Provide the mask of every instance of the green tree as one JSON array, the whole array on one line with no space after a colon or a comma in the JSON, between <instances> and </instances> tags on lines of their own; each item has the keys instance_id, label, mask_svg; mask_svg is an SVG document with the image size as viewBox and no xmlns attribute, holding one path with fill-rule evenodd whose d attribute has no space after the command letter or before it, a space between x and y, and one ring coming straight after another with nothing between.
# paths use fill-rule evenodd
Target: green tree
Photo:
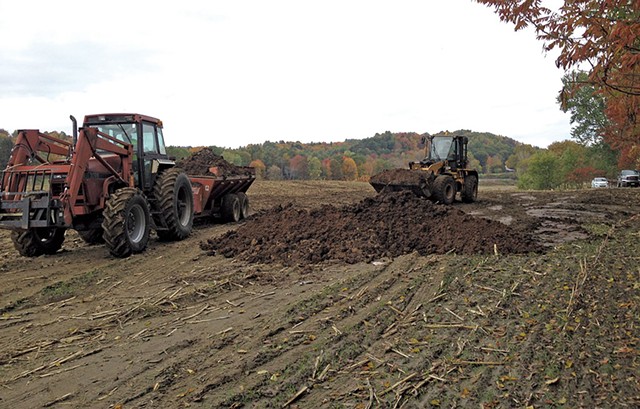
<instances>
[{"instance_id":1,"label":"green tree","mask_svg":"<svg viewBox=\"0 0 640 409\"><path fill-rule=\"evenodd\" d=\"M612 179L616 177L618 170L617 163L618 159L618 155L605 141L600 143L589 146L587 152L587 161L591 166L600 171L599 176L603 176Z\"/></svg>"},{"instance_id":2,"label":"green tree","mask_svg":"<svg viewBox=\"0 0 640 409\"><path fill-rule=\"evenodd\" d=\"M572 187L578 187L575 183L580 181L575 177L570 177L570 175L575 175L577 169L587 168L588 164L586 163L587 149L585 146L573 141L566 140L564 141L552 143L548 148L548 150L556 155L560 161L560 176L563 184Z\"/></svg>"},{"instance_id":3,"label":"green tree","mask_svg":"<svg viewBox=\"0 0 640 409\"><path fill-rule=\"evenodd\" d=\"M330 159L330 169L331 179L334 180L343 180L342 161L340 158L334 157Z\"/></svg>"},{"instance_id":4,"label":"green tree","mask_svg":"<svg viewBox=\"0 0 640 409\"><path fill-rule=\"evenodd\" d=\"M538 149L531 145L525 144L518 144L515 148L513 154L511 154L505 163L506 166L510 168L515 170L517 175L521 175L526 173L528 166L529 162L529 158L536 153Z\"/></svg>"},{"instance_id":5,"label":"green tree","mask_svg":"<svg viewBox=\"0 0 640 409\"><path fill-rule=\"evenodd\" d=\"M309 158L308 159L308 175L310 179L315 180L320 179L322 174L322 166L321 162L317 157L313 156Z\"/></svg>"},{"instance_id":6,"label":"green tree","mask_svg":"<svg viewBox=\"0 0 640 409\"><path fill-rule=\"evenodd\" d=\"M605 131L609 124L605 112L605 100L602 94L598 92L588 79L588 73L581 71L573 71L564 75L562 79L563 87L564 92L561 92L558 98L562 110L571 114L570 121L573 126L571 130L571 134L572 138L581 143L587 145L597 144L602 142Z\"/></svg>"},{"instance_id":7,"label":"green tree","mask_svg":"<svg viewBox=\"0 0 640 409\"><path fill-rule=\"evenodd\" d=\"M543 150L531 156L529 160L529 165L527 170L518 180L518 187L522 189L547 190L558 188L562 183L561 165L560 160L556 154L547 150Z\"/></svg>"},{"instance_id":8,"label":"green tree","mask_svg":"<svg viewBox=\"0 0 640 409\"><path fill-rule=\"evenodd\" d=\"M223 151L221 156L228 162L238 166L243 166L243 162L242 157L238 153L231 150L227 150Z\"/></svg>"},{"instance_id":9,"label":"green tree","mask_svg":"<svg viewBox=\"0 0 640 409\"><path fill-rule=\"evenodd\" d=\"M167 152L168 155L174 157L176 160L181 159L188 157L191 153L188 147L171 146L167 146L166 148Z\"/></svg>"},{"instance_id":10,"label":"green tree","mask_svg":"<svg viewBox=\"0 0 640 409\"><path fill-rule=\"evenodd\" d=\"M468 154L468 168L477 170L480 173L484 172L483 171L482 166L479 160L475 158L475 157L470 151Z\"/></svg>"}]
</instances>

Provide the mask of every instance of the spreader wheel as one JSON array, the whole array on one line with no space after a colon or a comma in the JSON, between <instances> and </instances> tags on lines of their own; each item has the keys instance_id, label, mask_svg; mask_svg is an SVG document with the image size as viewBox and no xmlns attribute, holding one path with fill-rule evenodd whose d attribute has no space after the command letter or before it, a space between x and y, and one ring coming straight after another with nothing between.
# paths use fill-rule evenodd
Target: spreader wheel
<instances>
[{"instance_id":1,"label":"spreader wheel","mask_svg":"<svg viewBox=\"0 0 640 409\"><path fill-rule=\"evenodd\" d=\"M221 211L222 219L226 222L238 222L241 217L241 209L240 200L237 194L230 193L223 196L221 204Z\"/></svg>"}]
</instances>

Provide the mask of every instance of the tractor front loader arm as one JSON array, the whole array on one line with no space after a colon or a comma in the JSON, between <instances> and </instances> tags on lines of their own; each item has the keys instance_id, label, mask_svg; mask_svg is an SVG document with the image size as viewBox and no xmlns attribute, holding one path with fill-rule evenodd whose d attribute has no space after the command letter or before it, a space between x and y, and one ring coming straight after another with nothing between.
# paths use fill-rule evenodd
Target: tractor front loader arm
<instances>
[{"instance_id":1,"label":"tractor front loader arm","mask_svg":"<svg viewBox=\"0 0 640 409\"><path fill-rule=\"evenodd\" d=\"M71 226L74 215L83 214L87 211L83 205L78 203L80 188L82 184L89 161L93 157L107 169L112 176L111 180L115 180L119 185L134 187L132 168L133 148L131 144L121 141L99 131L95 128L88 127L80 129L77 142L71 162L71 166L67 181L66 188L61 198L65 205L65 223ZM115 169L101 156L107 153L119 155L121 164L121 171Z\"/></svg>"},{"instance_id":2,"label":"tractor front loader arm","mask_svg":"<svg viewBox=\"0 0 640 409\"><path fill-rule=\"evenodd\" d=\"M8 168L25 164L27 160L33 158L42 163L49 163L49 159L40 155L44 154L48 156L52 154L64 157L70 155L72 147L72 143L42 133L37 130L20 130L10 156L8 164Z\"/></svg>"}]
</instances>

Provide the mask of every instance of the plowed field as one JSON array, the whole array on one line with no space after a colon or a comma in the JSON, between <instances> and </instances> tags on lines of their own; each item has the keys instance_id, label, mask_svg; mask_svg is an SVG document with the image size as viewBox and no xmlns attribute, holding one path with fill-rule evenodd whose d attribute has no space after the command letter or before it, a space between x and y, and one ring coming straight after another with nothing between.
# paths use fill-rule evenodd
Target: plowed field
<instances>
[{"instance_id":1,"label":"plowed field","mask_svg":"<svg viewBox=\"0 0 640 409\"><path fill-rule=\"evenodd\" d=\"M148 251L123 260L112 258L104 246L88 246L73 232L68 232L62 252L31 259L17 256L7 231L0 231L0 407L13 408L216 408L345 407L349 408L436 407L508 408L513 407L638 407L640 403L639 351L640 320L640 188L545 192L481 189L476 204L455 203L449 210L410 198L380 199L368 184L340 182L257 182L249 190L253 216L238 224L226 225L199 222L189 239L171 244L151 239ZM507 247L522 240L526 247Z\"/></svg>"}]
</instances>

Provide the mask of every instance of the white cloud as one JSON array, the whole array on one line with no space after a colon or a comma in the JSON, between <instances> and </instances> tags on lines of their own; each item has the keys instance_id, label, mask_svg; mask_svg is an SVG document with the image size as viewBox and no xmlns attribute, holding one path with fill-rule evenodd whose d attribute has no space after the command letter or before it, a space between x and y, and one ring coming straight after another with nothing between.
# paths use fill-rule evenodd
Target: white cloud
<instances>
[{"instance_id":1,"label":"white cloud","mask_svg":"<svg viewBox=\"0 0 640 409\"><path fill-rule=\"evenodd\" d=\"M164 119L168 144L235 146L272 140L331 141L372 136L375 132L394 131L435 132L446 129L468 129L498 133L541 146L569 136L568 116L559 111L555 102L562 72L556 69L551 56L544 57L532 32L515 32L488 9L469 0L450 0L445 2L401 1L335 1L313 2L287 1L236 1L137 2L111 1L100 5L81 1L39 2L0 1L0 56L11 56L10 63L0 66L0 127L56 129L70 131L69 114L125 111L140 112ZM33 17L34 2L41 11Z\"/></svg>"}]
</instances>

